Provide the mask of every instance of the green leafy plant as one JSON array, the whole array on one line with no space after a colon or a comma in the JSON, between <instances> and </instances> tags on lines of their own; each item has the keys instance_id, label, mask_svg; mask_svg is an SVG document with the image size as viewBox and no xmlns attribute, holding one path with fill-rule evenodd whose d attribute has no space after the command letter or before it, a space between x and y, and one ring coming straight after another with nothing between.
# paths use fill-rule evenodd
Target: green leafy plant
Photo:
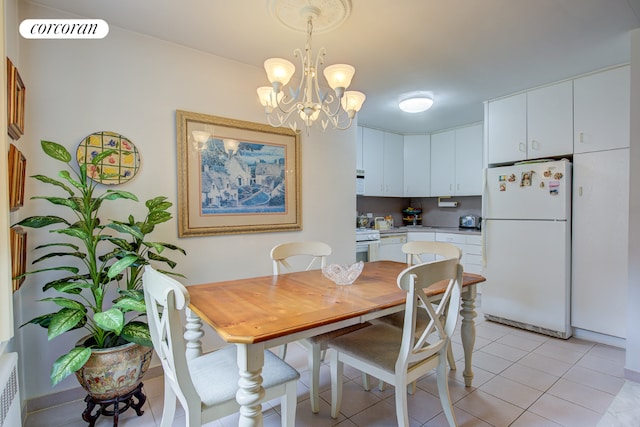
<instances>
[{"instance_id":1,"label":"green leafy plant","mask_svg":"<svg viewBox=\"0 0 640 427\"><path fill-rule=\"evenodd\" d=\"M53 227L48 231L64 236L60 241L55 241L35 247L36 251L48 251L31 263L36 264L58 257L70 262L61 265L29 271L24 275L62 270L66 275L46 283L42 291L55 290L58 295L41 300L55 303L61 309L37 317L22 325L35 324L47 329L49 341L68 331L83 328L89 332L88 338L55 361L51 371L51 381L53 386L82 367L91 355L92 348L108 348L131 342L152 347L148 326L141 318L146 314L142 284L142 267L152 262L165 264L173 269L176 263L162 254L166 250L176 251L186 255L184 250L172 244L145 240L157 225L173 218L167 210L173 205L163 195L146 201L147 214L143 221L137 221L131 214L126 221L107 220L103 223L100 214L102 203L128 200L138 202L137 196L129 192L109 189L97 195L97 184L87 175L87 165L82 163L77 170L72 167L70 154L62 145L49 141L41 141L42 150L50 157L66 164L68 169L60 171L57 179L42 175L31 176L64 192L65 196L36 196L31 199L43 199L54 205L66 207L74 218L70 220L56 215L31 216L21 221L17 225L33 228ZM116 150L106 150L92 158L92 169L97 171L101 160L115 154ZM105 301L111 289L117 290L118 296L114 301ZM165 273L182 276L174 272L165 271Z\"/></svg>"}]
</instances>

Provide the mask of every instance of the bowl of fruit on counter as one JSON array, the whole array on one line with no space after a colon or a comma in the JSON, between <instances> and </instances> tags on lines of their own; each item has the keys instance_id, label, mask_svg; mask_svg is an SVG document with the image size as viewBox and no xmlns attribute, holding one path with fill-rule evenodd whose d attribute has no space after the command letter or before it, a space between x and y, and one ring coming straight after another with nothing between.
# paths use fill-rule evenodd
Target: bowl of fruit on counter
<instances>
[{"instance_id":1,"label":"bowl of fruit on counter","mask_svg":"<svg viewBox=\"0 0 640 427\"><path fill-rule=\"evenodd\" d=\"M422 208L417 208L409 207L402 210L403 225L407 226L412 225L421 225L422 221Z\"/></svg>"}]
</instances>

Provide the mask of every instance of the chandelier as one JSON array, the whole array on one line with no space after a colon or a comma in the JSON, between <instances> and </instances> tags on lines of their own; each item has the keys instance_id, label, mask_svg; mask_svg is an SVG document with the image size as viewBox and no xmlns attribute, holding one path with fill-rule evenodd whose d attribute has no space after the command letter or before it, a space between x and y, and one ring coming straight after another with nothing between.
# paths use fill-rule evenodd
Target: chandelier
<instances>
[{"instance_id":1,"label":"chandelier","mask_svg":"<svg viewBox=\"0 0 640 427\"><path fill-rule=\"evenodd\" d=\"M311 127L318 123L324 132L329 126L335 129L344 130L350 127L357 112L361 109L366 97L364 93L356 91L347 91L356 69L348 64L337 64L325 67L323 71L327 84L334 92L323 91L318 80L318 75L326 53L325 48L321 48L314 60L311 45L314 22L320 22L324 28L334 28L346 19L350 11L350 2L346 0L334 0L319 2L325 9L314 5L312 0L270 0L271 14L290 28L302 30L301 25L292 24L292 19L298 17L305 20L307 37L304 52L299 48L294 50L294 56L299 58L302 71L297 88L289 87L286 95L285 88L295 72L296 66L291 62L282 58L270 58L263 63L271 86L264 86L257 89L258 97L265 110L267 121L273 127L289 127L296 132L304 126L308 135Z\"/></svg>"}]
</instances>

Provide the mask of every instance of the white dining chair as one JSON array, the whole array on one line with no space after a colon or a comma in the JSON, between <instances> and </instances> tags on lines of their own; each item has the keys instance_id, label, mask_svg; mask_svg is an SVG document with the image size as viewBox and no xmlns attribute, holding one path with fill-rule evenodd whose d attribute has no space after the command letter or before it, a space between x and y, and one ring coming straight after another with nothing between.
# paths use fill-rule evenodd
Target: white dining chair
<instances>
[{"instance_id":1,"label":"white dining chair","mask_svg":"<svg viewBox=\"0 0 640 427\"><path fill-rule=\"evenodd\" d=\"M343 367L345 363L357 369L367 373L395 387L395 401L397 421L399 427L409 427L407 386L436 368L439 397L447 420L450 426L457 426L449 391L446 361L447 346L457 323L462 281L462 268L457 259L444 259L409 267L400 273L397 279L398 286L407 292L404 324L401 330L391 325L380 323L330 340L328 346L332 349L331 360L332 417L336 419L339 413L342 399ZM435 308L426 296L424 290L435 284L444 280L448 281L448 286L439 303ZM425 330L417 333L416 320L423 317L427 324ZM446 312L446 320L444 324L440 319Z\"/></svg>"},{"instance_id":2,"label":"white dining chair","mask_svg":"<svg viewBox=\"0 0 640 427\"><path fill-rule=\"evenodd\" d=\"M237 412L240 407L236 400L239 377L235 344L225 347L192 359L187 359L180 314L189 305L189 294L184 286L172 278L155 270L150 266L146 266L143 275L143 285L148 322L154 348L162 364L164 372L164 406L161 427L170 427L174 420L177 399L185 410L186 426L195 427ZM300 375L295 369L269 351L265 351L262 375L265 392L264 402L281 396L281 417L283 426L294 427L297 399L297 381Z\"/></svg>"},{"instance_id":3,"label":"white dining chair","mask_svg":"<svg viewBox=\"0 0 640 427\"><path fill-rule=\"evenodd\" d=\"M332 249L328 244L318 241L299 241L297 242L289 242L276 245L271 250L270 254L273 264L273 274L277 275L282 271L288 271L301 270L291 265L292 260L296 258L299 262L303 262L302 266L305 271L311 270L312 267L321 268L326 265L326 258L332 253Z\"/></svg>"},{"instance_id":4,"label":"white dining chair","mask_svg":"<svg viewBox=\"0 0 640 427\"><path fill-rule=\"evenodd\" d=\"M444 242L428 241L412 241L404 244L401 249L406 255L406 261L409 266L440 259L456 259L460 261L462 257L462 251L456 246L452 244ZM399 312L377 319L377 321L390 324L399 328L403 328L404 316L404 312ZM447 352L447 357L449 365L452 370L456 369L455 359L450 343ZM426 325L418 322L418 330L423 329ZM382 390L384 384L380 383L380 389ZM413 384L412 391L415 391L415 384Z\"/></svg>"},{"instance_id":5,"label":"white dining chair","mask_svg":"<svg viewBox=\"0 0 640 427\"><path fill-rule=\"evenodd\" d=\"M297 258L298 263L307 271L316 264L321 268L326 265L326 257L330 255L332 251L331 247L326 243L317 241L302 241L300 242L291 242L279 244L272 248L270 255L273 262L273 275L278 275L286 271L296 271L296 267L292 265L292 258ZM323 360L327 348L326 343L329 339L371 325L368 323L362 323L304 339L300 341L308 351L309 380L310 386L310 405L313 413L319 413L319 387L320 365ZM286 356L287 344L282 346L279 354L283 360Z\"/></svg>"}]
</instances>

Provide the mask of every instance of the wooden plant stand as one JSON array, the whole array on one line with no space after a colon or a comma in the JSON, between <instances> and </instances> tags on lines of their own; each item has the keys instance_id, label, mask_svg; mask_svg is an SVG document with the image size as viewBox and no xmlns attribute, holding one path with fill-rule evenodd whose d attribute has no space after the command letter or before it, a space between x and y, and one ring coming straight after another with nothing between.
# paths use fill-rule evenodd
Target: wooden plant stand
<instances>
[{"instance_id":1,"label":"wooden plant stand","mask_svg":"<svg viewBox=\"0 0 640 427\"><path fill-rule=\"evenodd\" d=\"M94 427L96 422L100 415L113 416L113 426L118 427L119 414L123 413L131 407L136 411L137 416L141 416L145 412L140 409L146 401L146 397L142 391L143 385L141 381L135 389L121 396L117 396L109 399L97 399L88 394L84 399L87 404L86 408L82 414L82 419L89 423L88 427ZM99 405L94 414L91 413L97 405ZM137 403L133 400L137 398Z\"/></svg>"}]
</instances>

